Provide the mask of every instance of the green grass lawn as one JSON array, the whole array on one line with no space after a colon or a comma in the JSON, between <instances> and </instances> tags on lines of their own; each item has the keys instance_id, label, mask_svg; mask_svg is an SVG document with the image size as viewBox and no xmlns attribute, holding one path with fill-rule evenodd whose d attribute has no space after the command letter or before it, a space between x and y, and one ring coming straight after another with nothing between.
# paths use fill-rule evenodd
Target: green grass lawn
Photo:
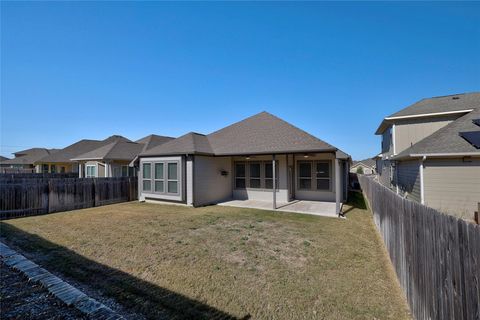
<instances>
[{"instance_id":1,"label":"green grass lawn","mask_svg":"<svg viewBox=\"0 0 480 320\"><path fill-rule=\"evenodd\" d=\"M371 214L362 206L363 201L356 196L353 207L346 206L347 219L326 218L307 215L217 206L198 208L135 202L6 221L1 223L1 239L48 269L87 285L113 298L127 308L151 318L197 318L313 319L409 319L408 309L381 241L374 228Z\"/></svg>"}]
</instances>

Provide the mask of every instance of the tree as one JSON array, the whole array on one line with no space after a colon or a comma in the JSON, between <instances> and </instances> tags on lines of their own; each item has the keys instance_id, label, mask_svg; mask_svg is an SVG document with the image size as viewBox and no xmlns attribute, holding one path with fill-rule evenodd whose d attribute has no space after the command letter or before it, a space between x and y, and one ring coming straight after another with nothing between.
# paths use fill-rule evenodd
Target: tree
<instances>
[{"instance_id":1,"label":"tree","mask_svg":"<svg viewBox=\"0 0 480 320\"><path fill-rule=\"evenodd\" d=\"M359 166L356 171L357 174L363 174L364 173L363 168L362 166Z\"/></svg>"}]
</instances>

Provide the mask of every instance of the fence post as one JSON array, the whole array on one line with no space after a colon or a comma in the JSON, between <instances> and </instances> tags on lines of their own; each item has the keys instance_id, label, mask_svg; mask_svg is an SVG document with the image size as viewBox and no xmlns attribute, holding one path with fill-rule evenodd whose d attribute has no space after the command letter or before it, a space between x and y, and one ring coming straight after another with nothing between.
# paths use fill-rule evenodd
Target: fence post
<instances>
[{"instance_id":1,"label":"fence post","mask_svg":"<svg viewBox=\"0 0 480 320\"><path fill-rule=\"evenodd\" d=\"M47 205L48 210L47 213L50 213L51 211L51 204L52 202L50 198L52 194L52 188L53 190L52 184L52 180L50 180L49 179L48 184Z\"/></svg>"},{"instance_id":2,"label":"fence post","mask_svg":"<svg viewBox=\"0 0 480 320\"><path fill-rule=\"evenodd\" d=\"M97 180L96 178L92 178L93 180L93 189L92 187L94 198L94 207L98 206L98 199L97 184Z\"/></svg>"}]
</instances>

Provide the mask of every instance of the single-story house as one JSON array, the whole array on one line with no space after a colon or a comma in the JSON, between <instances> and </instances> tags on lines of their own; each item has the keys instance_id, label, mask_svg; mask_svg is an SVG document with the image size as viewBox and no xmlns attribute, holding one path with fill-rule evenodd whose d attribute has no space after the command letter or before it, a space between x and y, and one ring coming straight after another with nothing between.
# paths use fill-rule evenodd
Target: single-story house
<instances>
[{"instance_id":1,"label":"single-story house","mask_svg":"<svg viewBox=\"0 0 480 320\"><path fill-rule=\"evenodd\" d=\"M457 94L423 99L385 118L375 133L382 136L382 150L381 159L377 160L378 180L383 184L405 197L446 213L461 217L471 218L478 207L480 200L480 93L473 93Z\"/></svg>"},{"instance_id":2,"label":"single-story house","mask_svg":"<svg viewBox=\"0 0 480 320\"><path fill-rule=\"evenodd\" d=\"M122 139L118 139L110 143L93 150L77 156L70 160L78 162L81 169L79 172L79 177L111 177L132 176L136 176L136 169L128 165L135 159L140 152L145 151L173 139L174 138L155 135L150 135L135 142L127 141Z\"/></svg>"},{"instance_id":3,"label":"single-story house","mask_svg":"<svg viewBox=\"0 0 480 320\"><path fill-rule=\"evenodd\" d=\"M194 206L200 206L219 203L233 199L243 200L248 199L271 202L274 209L278 203L288 203L295 200L306 200L334 202L337 214L341 211L341 203L347 199L347 192L350 157L339 149L321 140L267 112L263 112L207 135L191 132L145 151L141 152L138 158L140 168L139 181L139 201L169 201Z\"/></svg>"},{"instance_id":4,"label":"single-story house","mask_svg":"<svg viewBox=\"0 0 480 320\"><path fill-rule=\"evenodd\" d=\"M368 159L366 159L358 161L353 161L353 163L350 169L351 174L352 173L371 174L375 174L376 172L376 162L373 157Z\"/></svg>"},{"instance_id":5,"label":"single-story house","mask_svg":"<svg viewBox=\"0 0 480 320\"><path fill-rule=\"evenodd\" d=\"M84 139L70 145L52 154L43 157L35 161L36 171L38 173L60 173L79 172L79 162L72 160L74 158L103 146L110 144L117 141L131 141L126 138L117 135L113 135L104 140L94 140Z\"/></svg>"},{"instance_id":6,"label":"single-story house","mask_svg":"<svg viewBox=\"0 0 480 320\"><path fill-rule=\"evenodd\" d=\"M14 153L15 158L9 159L1 160L0 164L2 168L2 172L10 172L13 170L23 172L34 172L35 168L34 163L40 159L45 157L56 153L59 149L35 148L32 148L20 151Z\"/></svg>"}]
</instances>

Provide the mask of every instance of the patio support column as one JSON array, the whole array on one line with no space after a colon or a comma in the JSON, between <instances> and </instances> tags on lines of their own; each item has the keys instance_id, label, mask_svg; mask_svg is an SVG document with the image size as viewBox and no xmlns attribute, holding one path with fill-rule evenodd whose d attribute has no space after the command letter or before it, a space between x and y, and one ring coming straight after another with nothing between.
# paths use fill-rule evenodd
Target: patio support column
<instances>
[{"instance_id":1,"label":"patio support column","mask_svg":"<svg viewBox=\"0 0 480 320\"><path fill-rule=\"evenodd\" d=\"M338 160L336 157L335 162L335 189L336 209L336 213L339 214L340 214L340 209L341 189L340 176L341 174L339 158Z\"/></svg>"},{"instance_id":2,"label":"patio support column","mask_svg":"<svg viewBox=\"0 0 480 320\"><path fill-rule=\"evenodd\" d=\"M274 153L272 156L272 167L273 189L273 208L275 211L276 207L276 170L276 158Z\"/></svg>"},{"instance_id":3,"label":"patio support column","mask_svg":"<svg viewBox=\"0 0 480 320\"><path fill-rule=\"evenodd\" d=\"M83 163L81 162L79 162L78 165L79 178L83 178Z\"/></svg>"},{"instance_id":4,"label":"patio support column","mask_svg":"<svg viewBox=\"0 0 480 320\"><path fill-rule=\"evenodd\" d=\"M106 160L105 162L105 177L109 177L111 176L109 171L110 169L110 165Z\"/></svg>"}]
</instances>

